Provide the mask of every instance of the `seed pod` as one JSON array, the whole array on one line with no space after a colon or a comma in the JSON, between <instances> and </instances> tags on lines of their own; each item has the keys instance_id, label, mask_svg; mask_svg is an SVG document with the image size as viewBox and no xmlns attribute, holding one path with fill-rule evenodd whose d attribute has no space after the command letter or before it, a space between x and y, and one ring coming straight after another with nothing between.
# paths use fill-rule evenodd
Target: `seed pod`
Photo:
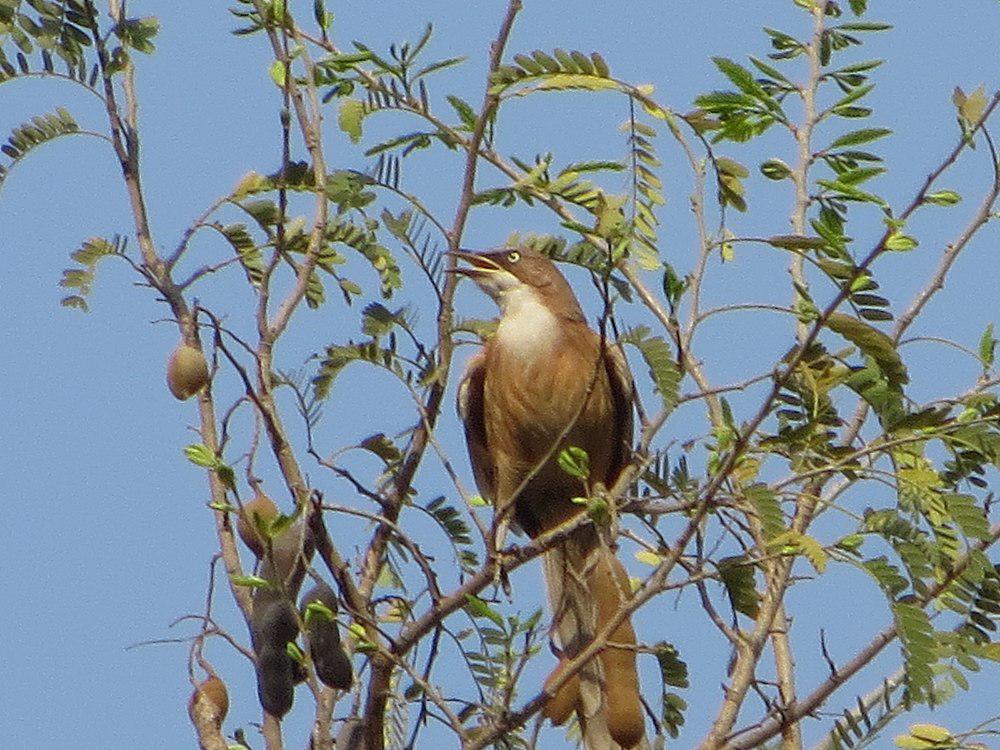
<instances>
[{"instance_id":1,"label":"seed pod","mask_svg":"<svg viewBox=\"0 0 1000 750\"><path fill-rule=\"evenodd\" d=\"M279 513L278 509L274 502L265 494L258 492L253 499L244 504L237 521L237 532L242 541L259 560L264 557L266 545L258 529L256 517L269 523L275 519Z\"/></svg>"},{"instance_id":2,"label":"seed pod","mask_svg":"<svg viewBox=\"0 0 1000 750\"><path fill-rule=\"evenodd\" d=\"M223 681L218 676L211 676L197 685L191 696L188 706L188 713L193 723L197 726L199 722L199 717L208 717L217 727L221 726L228 712L229 702L227 690Z\"/></svg>"},{"instance_id":3,"label":"seed pod","mask_svg":"<svg viewBox=\"0 0 1000 750\"><path fill-rule=\"evenodd\" d=\"M182 342L174 351L168 363L166 380L169 388L174 397L180 400L186 400L200 391L209 383L210 379L207 361L201 351Z\"/></svg>"},{"instance_id":4,"label":"seed pod","mask_svg":"<svg viewBox=\"0 0 1000 750\"><path fill-rule=\"evenodd\" d=\"M292 708L296 679L295 663L287 652L287 644L295 639L298 633L298 625L294 611L289 603L284 601L263 599L255 602L250 622L251 638L256 656L256 666L258 695L261 705L268 713L280 719Z\"/></svg>"},{"instance_id":5,"label":"seed pod","mask_svg":"<svg viewBox=\"0 0 1000 750\"><path fill-rule=\"evenodd\" d=\"M256 588L252 596L253 611L250 620L251 639L256 657L258 695L264 711L280 719L291 709L294 698L294 686L306 677L301 664L289 655L288 647L298 635L298 620L292 603L284 598L295 596L300 588L308 562L314 553L314 545L306 527L300 521L287 528L271 540L271 553L262 560L258 575L274 585Z\"/></svg>"},{"instance_id":6,"label":"seed pod","mask_svg":"<svg viewBox=\"0 0 1000 750\"><path fill-rule=\"evenodd\" d=\"M351 688L353 677L351 663L342 647L337 623L335 618L338 608L337 596L326 583L319 583L303 596L300 603L300 614L306 625L306 632L310 655L319 678L327 686L343 690ZM322 604L329 613L317 611L309 612L309 605L315 602Z\"/></svg>"}]
</instances>

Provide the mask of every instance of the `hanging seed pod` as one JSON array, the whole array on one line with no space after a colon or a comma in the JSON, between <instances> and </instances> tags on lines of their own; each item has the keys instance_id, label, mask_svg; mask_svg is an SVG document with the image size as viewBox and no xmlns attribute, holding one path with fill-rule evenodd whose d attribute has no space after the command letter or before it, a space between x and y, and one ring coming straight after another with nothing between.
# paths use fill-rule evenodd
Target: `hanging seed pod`
<instances>
[{"instance_id":1,"label":"hanging seed pod","mask_svg":"<svg viewBox=\"0 0 1000 750\"><path fill-rule=\"evenodd\" d=\"M228 712L229 702L227 689L223 681L218 676L210 676L196 687L191 696L188 706L188 712L192 722L198 725L200 717L208 717L217 727L221 726Z\"/></svg>"},{"instance_id":2,"label":"hanging seed pod","mask_svg":"<svg viewBox=\"0 0 1000 750\"><path fill-rule=\"evenodd\" d=\"M166 379L169 388L174 397L180 400L186 400L200 391L210 382L208 363L200 350L182 343L175 349L168 362Z\"/></svg>"},{"instance_id":3,"label":"hanging seed pod","mask_svg":"<svg viewBox=\"0 0 1000 750\"><path fill-rule=\"evenodd\" d=\"M237 532L243 542L259 560L264 558L266 544L259 531L255 517L269 523L275 519L279 513L278 509L274 502L265 494L258 492L253 499L244 504L237 521Z\"/></svg>"}]
</instances>

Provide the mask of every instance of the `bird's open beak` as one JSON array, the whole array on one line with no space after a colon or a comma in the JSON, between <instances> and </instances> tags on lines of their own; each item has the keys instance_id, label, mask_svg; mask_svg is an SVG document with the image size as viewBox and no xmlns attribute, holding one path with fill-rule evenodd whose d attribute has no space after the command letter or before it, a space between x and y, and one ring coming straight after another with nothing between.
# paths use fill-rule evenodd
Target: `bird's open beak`
<instances>
[{"instance_id":1,"label":"bird's open beak","mask_svg":"<svg viewBox=\"0 0 1000 750\"><path fill-rule=\"evenodd\" d=\"M446 270L449 272L469 277L473 279L482 278L496 272L504 270L498 264L487 256L466 250L449 251L447 254L464 261L470 266L461 266Z\"/></svg>"}]
</instances>

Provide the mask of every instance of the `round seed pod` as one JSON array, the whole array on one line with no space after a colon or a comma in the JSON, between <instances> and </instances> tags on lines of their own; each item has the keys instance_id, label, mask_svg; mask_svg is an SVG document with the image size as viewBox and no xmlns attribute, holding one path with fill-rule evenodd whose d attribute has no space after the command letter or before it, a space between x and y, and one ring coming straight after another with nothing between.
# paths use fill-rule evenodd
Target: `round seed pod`
<instances>
[{"instance_id":1,"label":"round seed pod","mask_svg":"<svg viewBox=\"0 0 1000 750\"><path fill-rule=\"evenodd\" d=\"M229 704L228 692L223 681L218 676L210 676L196 687L191 696L188 706L189 715L193 723L198 724L199 717L207 717L220 728L228 712Z\"/></svg>"},{"instance_id":2,"label":"round seed pod","mask_svg":"<svg viewBox=\"0 0 1000 750\"><path fill-rule=\"evenodd\" d=\"M174 397L180 400L186 400L207 386L210 380L209 368L205 358L201 351L182 342L174 351L170 358L167 368L166 380L169 388Z\"/></svg>"},{"instance_id":3,"label":"round seed pod","mask_svg":"<svg viewBox=\"0 0 1000 750\"><path fill-rule=\"evenodd\" d=\"M237 532L243 542L253 553L259 559L263 559L265 552L265 540L261 538L254 516L269 522L276 518L280 512L274 502L265 494L258 492L253 499L244 504L237 521Z\"/></svg>"}]
</instances>

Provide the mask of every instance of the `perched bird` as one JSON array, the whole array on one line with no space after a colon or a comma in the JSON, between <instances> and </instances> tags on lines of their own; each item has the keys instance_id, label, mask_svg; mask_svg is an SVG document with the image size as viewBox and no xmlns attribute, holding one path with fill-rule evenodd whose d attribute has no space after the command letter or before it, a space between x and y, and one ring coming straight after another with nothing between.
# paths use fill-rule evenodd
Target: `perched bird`
<instances>
[{"instance_id":1,"label":"perched bird","mask_svg":"<svg viewBox=\"0 0 1000 750\"><path fill-rule=\"evenodd\" d=\"M585 510L572 499L612 485L630 459L633 424L633 382L621 349L605 341L588 326L575 293L551 260L531 249L507 249L485 252L458 251L453 254L468 264L453 271L471 279L498 304L501 313L496 333L470 361L459 387L458 404L476 484L501 517L511 518L532 538L574 519ZM591 642L595 634L616 615L630 592L627 572L593 525L584 525L548 551L543 561L561 662L547 682L557 679L563 664ZM561 725L575 709L582 725L585 748L596 750L634 747L643 741L644 725L636 667L635 634L628 618L611 633L607 647L564 684L547 704L544 715ZM560 450L572 445L587 451L590 478L585 482L561 469L557 461Z\"/></svg>"}]
</instances>

